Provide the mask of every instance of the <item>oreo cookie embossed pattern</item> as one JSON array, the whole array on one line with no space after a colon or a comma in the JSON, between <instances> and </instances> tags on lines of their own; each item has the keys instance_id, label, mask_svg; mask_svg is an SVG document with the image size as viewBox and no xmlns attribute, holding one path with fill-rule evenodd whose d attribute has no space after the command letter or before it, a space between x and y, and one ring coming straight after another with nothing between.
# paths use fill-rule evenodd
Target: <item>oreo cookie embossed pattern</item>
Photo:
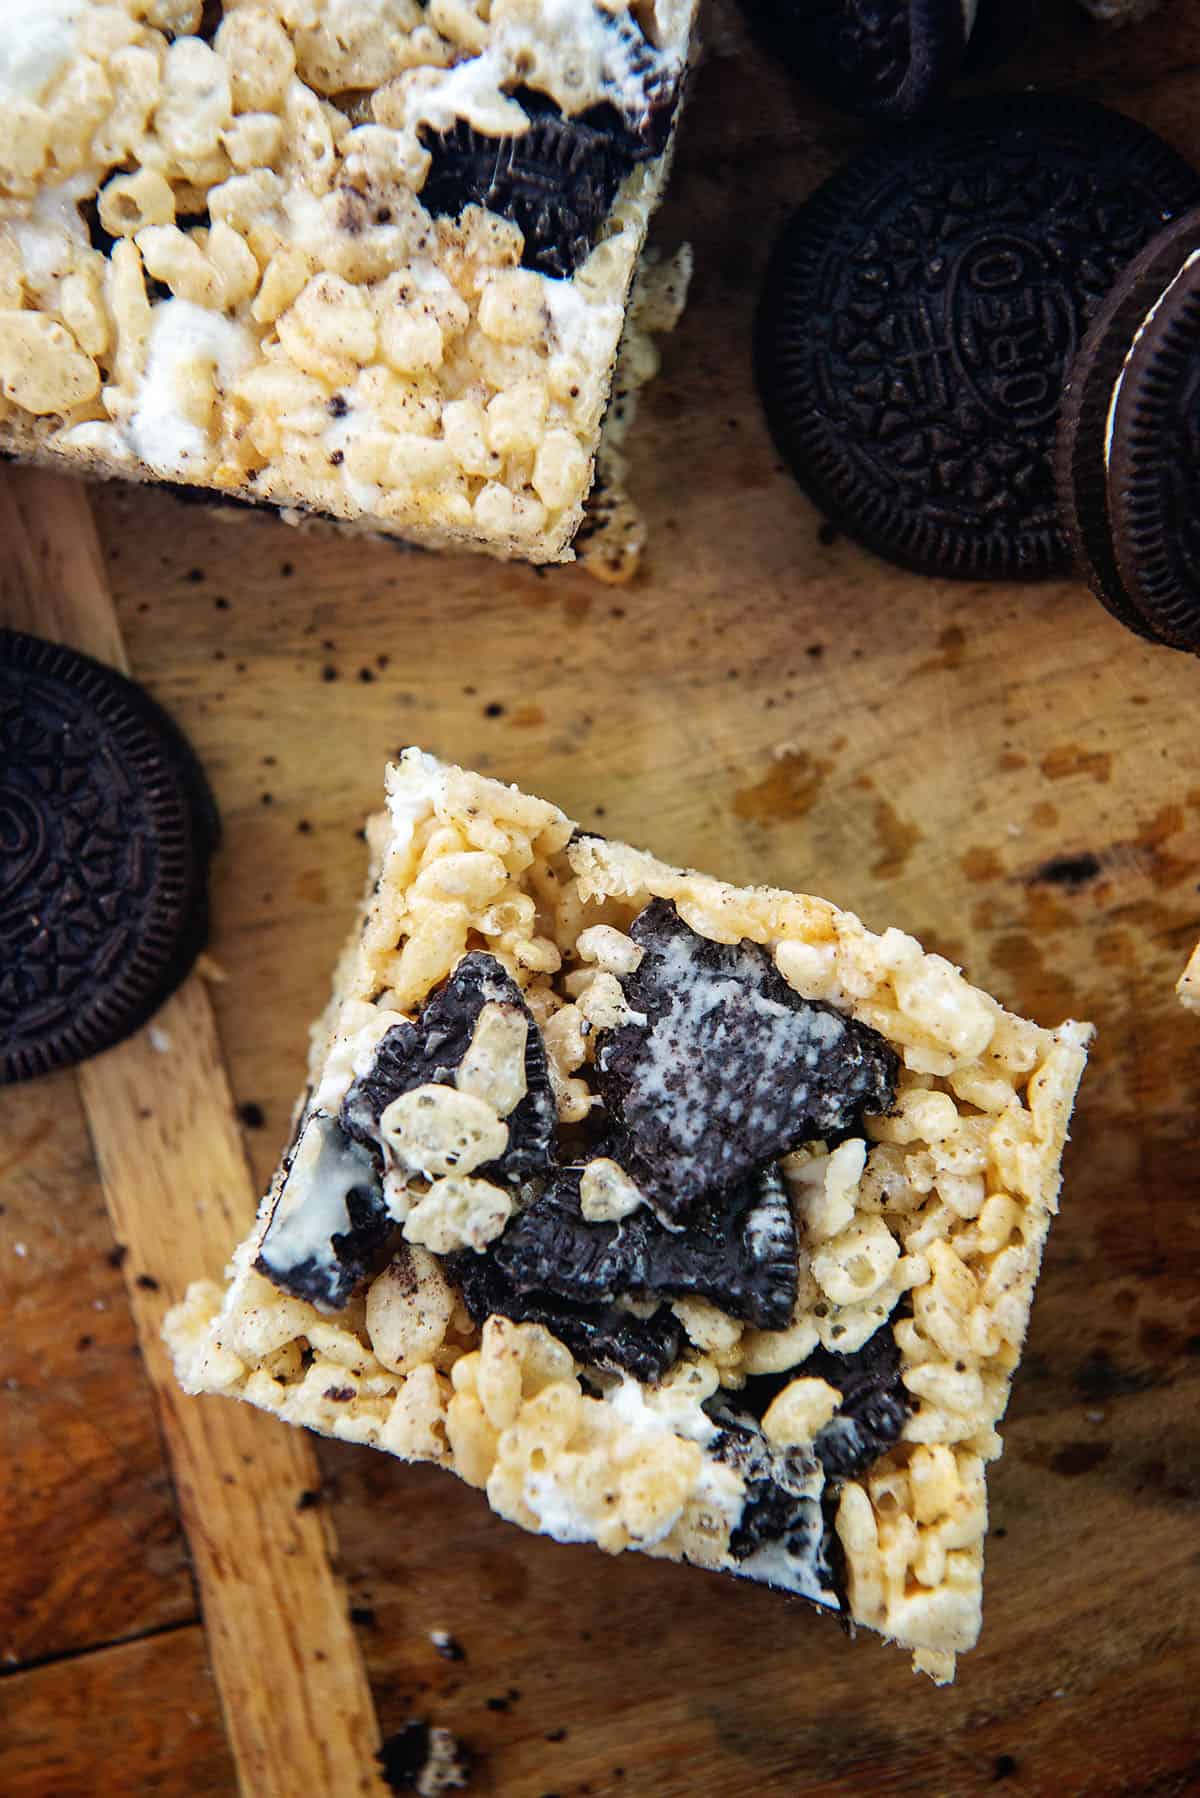
<instances>
[{"instance_id":1,"label":"oreo cookie embossed pattern","mask_svg":"<svg viewBox=\"0 0 1200 1798\"><path fill-rule=\"evenodd\" d=\"M219 836L216 811L200 768L170 719L130 681L87 657L18 632L0 632L0 1083L21 1080L82 1059L116 1043L146 1020L186 974L207 933L206 864Z\"/></svg>"},{"instance_id":2,"label":"oreo cookie embossed pattern","mask_svg":"<svg viewBox=\"0 0 1200 1798\"><path fill-rule=\"evenodd\" d=\"M1056 420L1066 370L1088 325L1119 271L1162 225L1200 197L1200 178L1174 151L1130 120L1082 100L1022 95L955 108L935 127L910 130L865 153L821 188L794 216L774 254L758 319L756 356L760 390L778 446L809 496L833 521L886 558L922 572L961 578L1036 578L1066 571L1069 557L1057 507L1052 462Z\"/></svg>"}]
</instances>

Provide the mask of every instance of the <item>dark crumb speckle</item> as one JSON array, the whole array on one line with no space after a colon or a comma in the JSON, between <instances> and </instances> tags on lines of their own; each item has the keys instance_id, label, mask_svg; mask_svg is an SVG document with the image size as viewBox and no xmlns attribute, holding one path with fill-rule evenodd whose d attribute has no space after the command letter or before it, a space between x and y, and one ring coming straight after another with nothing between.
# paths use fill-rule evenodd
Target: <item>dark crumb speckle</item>
<instances>
[{"instance_id":1,"label":"dark crumb speckle","mask_svg":"<svg viewBox=\"0 0 1200 1798\"><path fill-rule=\"evenodd\" d=\"M376 664L378 668L382 670L387 668L390 663L390 657L386 652L382 652L376 656Z\"/></svg>"},{"instance_id":2,"label":"dark crumb speckle","mask_svg":"<svg viewBox=\"0 0 1200 1798\"><path fill-rule=\"evenodd\" d=\"M260 803L265 806L270 806L273 802L273 794L267 790L260 795Z\"/></svg>"},{"instance_id":3,"label":"dark crumb speckle","mask_svg":"<svg viewBox=\"0 0 1200 1798\"><path fill-rule=\"evenodd\" d=\"M992 1778L995 1782L1011 1777L1017 1772L1018 1764L1014 1757L1008 1754L1001 1754L996 1757L993 1766Z\"/></svg>"},{"instance_id":4,"label":"dark crumb speckle","mask_svg":"<svg viewBox=\"0 0 1200 1798\"><path fill-rule=\"evenodd\" d=\"M1028 885L1053 884L1072 890L1079 888L1097 877L1101 871L1100 859L1093 852L1084 852L1077 855L1066 855L1052 858L1046 861L1029 876Z\"/></svg>"},{"instance_id":5,"label":"dark crumb speckle","mask_svg":"<svg viewBox=\"0 0 1200 1798\"><path fill-rule=\"evenodd\" d=\"M336 449L330 453L328 460L331 467L340 467L344 462L345 458L344 451L340 449Z\"/></svg>"},{"instance_id":6,"label":"dark crumb speckle","mask_svg":"<svg viewBox=\"0 0 1200 1798\"><path fill-rule=\"evenodd\" d=\"M128 1246L118 1242L107 1254L106 1259L111 1268L120 1269L124 1263L129 1253Z\"/></svg>"},{"instance_id":7,"label":"dark crumb speckle","mask_svg":"<svg viewBox=\"0 0 1200 1798\"><path fill-rule=\"evenodd\" d=\"M428 1720L411 1719L402 1729L386 1738L377 1754L384 1782L393 1792L416 1790L430 1794L466 1788L469 1782L471 1759L469 1751L448 1730L430 1727Z\"/></svg>"},{"instance_id":8,"label":"dark crumb speckle","mask_svg":"<svg viewBox=\"0 0 1200 1798\"><path fill-rule=\"evenodd\" d=\"M350 1607L349 1617L353 1624L367 1628L372 1628L376 1626L377 1618L374 1608L370 1606L359 1605Z\"/></svg>"},{"instance_id":9,"label":"dark crumb speckle","mask_svg":"<svg viewBox=\"0 0 1200 1798\"><path fill-rule=\"evenodd\" d=\"M1064 1444L1050 1457L1049 1465L1052 1471L1066 1477L1075 1477L1092 1471L1106 1460L1111 1452L1111 1443L1104 1441L1078 1441Z\"/></svg>"},{"instance_id":10,"label":"dark crumb speckle","mask_svg":"<svg viewBox=\"0 0 1200 1798\"><path fill-rule=\"evenodd\" d=\"M413 1788L427 1760L430 1732L429 1724L423 1720L413 1720L384 1740L376 1756L380 1764L384 1781L392 1791L397 1792Z\"/></svg>"},{"instance_id":11,"label":"dark crumb speckle","mask_svg":"<svg viewBox=\"0 0 1200 1798\"><path fill-rule=\"evenodd\" d=\"M358 672L358 678L361 683L368 684L374 681L376 677L374 672L371 668L364 666Z\"/></svg>"},{"instance_id":12,"label":"dark crumb speckle","mask_svg":"<svg viewBox=\"0 0 1200 1798\"><path fill-rule=\"evenodd\" d=\"M334 1386L326 1389L323 1396L332 1402L347 1403L352 1401L356 1396L356 1390L351 1386Z\"/></svg>"},{"instance_id":13,"label":"dark crumb speckle","mask_svg":"<svg viewBox=\"0 0 1200 1798\"><path fill-rule=\"evenodd\" d=\"M510 1707L510 1700L503 1696L491 1696L486 1699L486 1708L490 1711L503 1713L508 1711Z\"/></svg>"},{"instance_id":14,"label":"dark crumb speckle","mask_svg":"<svg viewBox=\"0 0 1200 1798\"><path fill-rule=\"evenodd\" d=\"M238 1116L243 1126L248 1129L259 1129L264 1127L265 1121L265 1115L261 1106L254 1101L246 1101L238 1106Z\"/></svg>"},{"instance_id":15,"label":"dark crumb speckle","mask_svg":"<svg viewBox=\"0 0 1200 1798\"><path fill-rule=\"evenodd\" d=\"M89 1334L83 1334L77 1339L76 1346L77 1352L85 1352L93 1346L94 1338Z\"/></svg>"},{"instance_id":16,"label":"dark crumb speckle","mask_svg":"<svg viewBox=\"0 0 1200 1798\"><path fill-rule=\"evenodd\" d=\"M147 1291L160 1291L160 1282L153 1276L147 1273L141 1273L136 1276L135 1284L138 1288Z\"/></svg>"},{"instance_id":17,"label":"dark crumb speckle","mask_svg":"<svg viewBox=\"0 0 1200 1798\"><path fill-rule=\"evenodd\" d=\"M1006 1526L998 1526L991 1531L991 1536L995 1539L1002 1539L1006 1538L1008 1532Z\"/></svg>"},{"instance_id":18,"label":"dark crumb speckle","mask_svg":"<svg viewBox=\"0 0 1200 1798\"><path fill-rule=\"evenodd\" d=\"M303 1489L297 1499L295 1508L299 1511L307 1510L318 1506L321 1501L321 1495L319 1489Z\"/></svg>"},{"instance_id":19,"label":"dark crumb speckle","mask_svg":"<svg viewBox=\"0 0 1200 1798\"><path fill-rule=\"evenodd\" d=\"M311 834L313 827L309 820L303 818L298 820L296 828L298 833L303 835L307 835Z\"/></svg>"},{"instance_id":20,"label":"dark crumb speckle","mask_svg":"<svg viewBox=\"0 0 1200 1798\"><path fill-rule=\"evenodd\" d=\"M231 603L229 599L223 596L219 596L214 599L214 608L220 611L226 611L230 609Z\"/></svg>"},{"instance_id":21,"label":"dark crumb speckle","mask_svg":"<svg viewBox=\"0 0 1200 1798\"><path fill-rule=\"evenodd\" d=\"M565 1727L561 1726L545 1733L544 1740L549 1743L560 1743L566 1739L568 1731Z\"/></svg>"},{"instance_id":22,"label":"dark crumb speckle","mask_svg":"<svg viewBox=\"0 0 1200 1798\"><path fill-rule=\"evenodd\" d=\"M345 417L349 411L349 403L341 393L332 395L327 402L327 410L330 416L336 419Z\"/></svg>"},{"instance_id":23,"label":"dark crumb speckle","mask_svg":"<svg viewBox=\"0 0 1200 1798\"><path fill-rule=\"evenodd\" d=\"M357 841L366 842L366 832L365 827L359 827L353 834Z\"/></svg>"},{"instance_id":24,"label":"dark crumb speckle","mask_svg":"<svg viewBox=\"0 0 1200 1798\"><path fill-rule=\"evenodd\" d=\"M290 578L294 573L294 565L291 561L286 561L281 564L280 573L283 578Z\"/></svg>"},{"instance_id":25,"label":"dark crumb speckle","mask_svg":"<svg viewBox=\"0 0 1200 1798\"><path fill-rule=\"evenodd\" d=\"M806 651L807 656L815 660L821 658L824 653L825 646L820 643L814 643L807 646Z\"/></svg>"},{"instance_id":26,"label":"dark crumb speckle","mask_svg":"<svg viewBox=\"0 0 1200 1798\"><path fill-rule=\"evenodd\" d=\"M185 577L187 581L192 584L198 584L203 583L206 579L206 572L196 566L188 571Z\"/></svg>"},{"instance_id":27,"label":"dark crumb speckle","mask_svg":"<svg viewBox=\"0 0 1200 1798\"><path fill-rule=\"evenodd\" d=\"M500 702L494 701L487 703L483 709L484 716L490 718L497 718L503 716L505 711L505 706Z\"/></svg>"},{"instance_id":28,"label":"dark crumb speckle","mask_svg":"<svg viewBox=\"0 0 1200 1798\"><path fill-rule=\"evenodd\" d=\"M463 1662L466 1658L466 1651L456 1637L446 1631L434 1630L430 1635L437 1653L444 1659L451 1662Z\"/></svg>"},{"instance_id":29,"label":"dark crumb speckle","mask_svg":"<svg viewBox=\"0 0 1200 1798\"><path fill-rule=\"evenodd\" d=\"M321 671L321 677L324 682L329 683L336 681L338 678L338 670L332 664L326 664Z\"/></svg>"},{"instance_id":30,"label":"dark crumb speckle","mask_svg":"<svg viewBox=\"0 0 1200 1798\"><path fill-rule=\"evenodd\" d=\"M818 541L823 548L831 547L838 541L839 531L829 521L823 521L818 529Z\"/></svg>"},{"instance_id":31,"label":"dark crumb speckle","mask_svg":"<svg viewBox=\"0 0 1200 1798\"><path fill-rule=\"evenodd\" d=\"M477 692L477 688L472 685L465 685L462 690L465 696L475 696Z\"/></svg>"}]
</instances>

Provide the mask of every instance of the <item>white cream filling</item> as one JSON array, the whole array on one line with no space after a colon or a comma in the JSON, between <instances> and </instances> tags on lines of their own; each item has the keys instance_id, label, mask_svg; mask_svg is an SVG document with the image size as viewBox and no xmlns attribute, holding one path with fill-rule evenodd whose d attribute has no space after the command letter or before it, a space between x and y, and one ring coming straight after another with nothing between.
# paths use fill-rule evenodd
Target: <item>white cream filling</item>
<instances>
[{"instance_id":1,"label":"white cream filling","mask_svg":"<svg viewBox=\"0 0 1200 1798\"><path fill-rule=\"evenodd\" d=\"M347 1201L351 1190L374 1182L373 1167L368 1153L344 1137L332 1118L313 1112L307 1119L260 1248L260 1256L267 1267L283 1275L311 1260L324 1274L336 1274L338 1267L332 1244L332 1236L346 1234L352 1227Z\"/></svg>"}]
</instances>

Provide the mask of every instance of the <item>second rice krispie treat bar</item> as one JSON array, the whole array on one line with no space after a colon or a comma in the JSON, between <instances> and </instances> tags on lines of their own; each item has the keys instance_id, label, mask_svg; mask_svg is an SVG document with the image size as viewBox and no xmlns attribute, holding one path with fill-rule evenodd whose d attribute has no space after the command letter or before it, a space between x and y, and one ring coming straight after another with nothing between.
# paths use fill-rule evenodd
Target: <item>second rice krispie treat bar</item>
<instances>
[{"instance_id":1,"label":"second rice krispie treat bar","mask_svg":"<svg viewBox=\"0 0 1200 1798\"><path fill-rule=\"evenodd\" d=\"M564 560L583 513L629 292L649 219L665 180L686 65L694 0L304 0L4 0L0 31L0 449L101 474L163 480L280 508L287 516L317 513L435 546L453 545L539 561Z\"/></svg>"},{"instance_id":2,"label":"second rice krispie treat bar","mask_svg":"<svg viewBox=\"0 0 1200 1798\"><path fill-rule=\"evenodd\" d=\"M876 935L825 900L764 888L738 889L579 830L552 804L409 750L388 773L388 810L368 827L374 866L362 915L337 969L332 1001L314 1031L309 1078L293 1139L225 1288L199 1282L167 1320L179 1378L188 1391L231 1394L324 1433L445 1466L483 1490L500 1516L553 1538L668 1557L778 1585L895 1639L939 1682L980 1631L987 1464L1002 1452L997 1429L1023 1342L1090 1027L1069 1021L1053 1032L1011 1014L899 929Z\"/></svg>"}]
</instances>

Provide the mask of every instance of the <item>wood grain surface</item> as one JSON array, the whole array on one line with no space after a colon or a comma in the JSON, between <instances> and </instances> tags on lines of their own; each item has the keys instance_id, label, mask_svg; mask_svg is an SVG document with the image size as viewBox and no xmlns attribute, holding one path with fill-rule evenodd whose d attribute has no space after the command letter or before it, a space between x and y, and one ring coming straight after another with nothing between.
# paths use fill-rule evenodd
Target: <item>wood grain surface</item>
<instances>
[{"instance_id":1,"label":"wood grain surface","mask_svg":"<svg viewBox=\"0 0 1200 1798\"><path fill-rule=\"evenodd\" d=\"M697 246L694 296L645 403L631 453L652 542L636 584L608 590L584 576L422 556L249 517L231 523L160 494L114 488L93 497L105 565L131 667L188 731L214 782L226 828L215 870L212 1008L257 1187L268 1179L302 1073L307 1033L362 880L361 818L378 802L383 760L410 741L542 791L588 824L728 876L809 888L942 948L1007 1003L1046 1022L1088 1015L1100 1029L992 1493L983 1639L948 1692L912 1678L905 1657L766 1590L524 1536L448 1476L342 1445L318 1443L319 1491L298 1520L330 1518L382 1731L420 1716L453 1729L476 1754L470 1791L504 1798L902 1793L1183 1794L1200 1791L1200 1360L1200 1184L1196 1158L1200 1025L1176 1005L1171 987L1200 928L1200 762L1195 745L1196 663L1126 635L1077 584L1003 588L920 581L833 539L779 466L761 424L749 368L749 325L767 250L787 211L864 136L770 69L729 7L714 8L659 239ZM237 1789L154 1408L106 1215L76 1076L0 1092L0 1393L8 1458L0 1491L0 1791L24 1798L109 1793L231 1794ZM991 85L1041 83L1110 100L1200 161L1200 8L1169 0L1135 32L1104 32L1066 0L1046 0L1030 51ZM167 1228L124 1267L143 1315L195 1273ZM144 1167L166 1194L207 1151L192 1145ZM139 1137L113 1114L101 1155L137 1161ZM430 1637L451 1630L464 1658L445 1660ZM230 1407L179 1402L205 1419Z\"/></svg>"}]
</instances>

